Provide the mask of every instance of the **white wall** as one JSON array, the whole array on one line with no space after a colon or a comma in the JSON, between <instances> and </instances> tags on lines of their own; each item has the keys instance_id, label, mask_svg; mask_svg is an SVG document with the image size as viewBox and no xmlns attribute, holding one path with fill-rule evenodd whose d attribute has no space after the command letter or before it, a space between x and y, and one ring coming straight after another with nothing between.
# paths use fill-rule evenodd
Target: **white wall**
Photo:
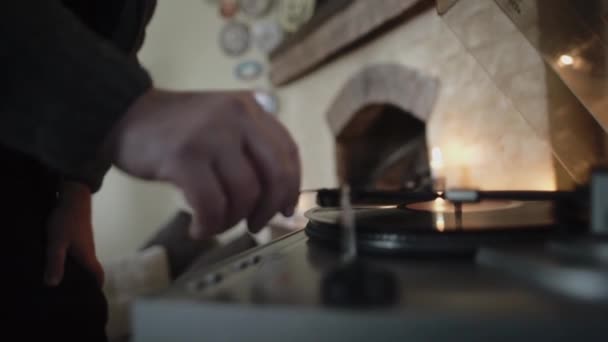
<instances>
[{"instance_id":1,"label":"white wall","mask_svg":"<svg viewBox=\"0 0 608 342\"><path fill-rule=\"evenodd\" d=\"M264 79L254 83L246 83L238 81L233 77L233 67L241 60L251 58L263 58L253 49L240 59L226 58L218 46L218 34L223 22L216 9L209 1L197 0L159 0L157 11L147 32L148 36L140 56L142 62L151 72L157 86L174 89L236 89L263 85L267 84Z\"/></svg>"},{"instance_id":2,"label":"white wall","mask_svg":"<svg viewBox=\"0 0 608 342\"><path fill-rule=\"evenodd\" d=\"M222 24L222 20L215 9L208 2L200 0L183 0L179 1L159 0L157 11L148 29L146 42L140 54L141 61L150 72L157 86L162 88L191 90L216 89L234 89L266 85L265 79L252 83L245 83L234 80L233 69L238 60L225 58L217 44L217 36ZM94 218L95 236L100 259L104 261L115 259L131 253L182 205L181 196L173 188L168 186L137 181L113 169L107 177L103 189L94 197ZM254 50L244 58L258 57Z\"/></svg>"}]
</instances>

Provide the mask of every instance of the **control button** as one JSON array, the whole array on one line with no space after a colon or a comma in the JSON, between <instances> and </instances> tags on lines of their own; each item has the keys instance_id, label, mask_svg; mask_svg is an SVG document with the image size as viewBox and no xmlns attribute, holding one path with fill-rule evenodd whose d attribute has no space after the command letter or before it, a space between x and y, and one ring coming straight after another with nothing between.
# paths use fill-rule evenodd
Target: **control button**
<instances>
[{"instance_id":1,"label":"control button","mask_svg":"<svg viewBox=\"0 0 608 342\"><path fill-rule=\"evenodd\" d=\"M223 280L222 274L218 273L212 273L205 276L204 278L200 279L193 280L187 283L186 286L189 291L193 293L199 293L209 287L217 284Z\"/></svg>"},{"instance_id":2,"label":"control button","mask_svg":"<svg viewBox=\"0 0 608 342\"><path fill-rule=\"evenodd\" d=\"M236 271L244 270L252 264L249 260L244 260L237 262L233 265L233 269Z\"/></svg>"},{"instance_id":3,"label":"control button","mask_svg":"<svg viewBox=\"0 0 608 342\"><path fill-rule=\"evenodd\" d=\"M207 286L215 285L222 281L223 278L221 274L219 273L212 273L205 276L205 280L204 280Z\"/></svg>"},{"instance_id":4,"label":"control button","mask_svg":"<svg viewBox=\"0 0 608 342\"><path fill-rule=\"evenodd\" d=\"M257 264L260 263L261 259L262 259L261 256L257 255L253 257L252 260L253 264Z\"/></svg>"},{"instance_id":5,"label":"control button","mask_svg":"<svg viewBox=\"0 0 608 342\"><path fill-rule=\"evenodd\" d=\"M200 280L193 280L195 281L188 282L186 286L187 286L188 291L194 293L199 293L203 291L206 287L206 283L204 281Z\"/></svg>"}]
</instances>

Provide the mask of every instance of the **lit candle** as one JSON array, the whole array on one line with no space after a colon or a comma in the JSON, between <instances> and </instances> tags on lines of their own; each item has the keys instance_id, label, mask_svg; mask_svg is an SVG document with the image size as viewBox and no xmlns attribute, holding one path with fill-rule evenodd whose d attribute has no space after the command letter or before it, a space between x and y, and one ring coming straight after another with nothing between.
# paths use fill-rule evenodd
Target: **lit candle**
<instances>
[{"instance_id":1,"label":"lit candle","mask_svg":"<svg viewBox=\"0 0 608 342\"><path fill-rule=\"evenodd\" d=\"M442 232L446 229L444 213L442 212L437 212L439 213L435 213L435 227L438 231Z\"/></svg>"},{"instance_id":2,"label":"lit candle","mask_svg":"<svg viewBox=\"0 0 608 342\"><path fill-rule=\"evenodd\" d=\"M434 146L431 151L431 161L430 159L431 176L434 190L440 192L446 191L445 190L446 181L445 168L442 153L440 148Z\"/></svg>"},{"instance_id":3,"label":"lit candle","mask_svg":"<svg viewBox=\"0 0 608 342\"><path fill-rule=\"evenodd\" d=\"M565 54L559 57L558 63L560 67L569 66L575 65L574 64L575 60L574 59L571 55Z\"/></svg>"},{"instance_id":4,"label":"lit candle","mask_svg":"<svg viewBox=\"0 0 608 342\"><path fill-rule=\"evenodd\" d=\"M444 212L445 212L447 208L445 200L442 198L438 198L434 200L433 203L432 208L433 206L433 211L437 213Z\"/></svg>"}]
</instances>

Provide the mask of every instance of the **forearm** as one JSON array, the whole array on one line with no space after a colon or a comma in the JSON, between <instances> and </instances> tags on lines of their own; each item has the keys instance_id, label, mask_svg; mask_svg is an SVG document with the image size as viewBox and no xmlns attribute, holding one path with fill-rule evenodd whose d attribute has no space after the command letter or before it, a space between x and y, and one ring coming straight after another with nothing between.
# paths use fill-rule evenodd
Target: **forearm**
<instances>
[{"instance_id":1,"label":"forearm","mask_svg":"<svg viewBox=\"0 0 608 342\"><path fill-rule=\"evenodd\" d=\"M109 131L124 114L129 106L152 85L148 75L136 62L90 31L69 11L57 1L18 0L0 2L0 37L4 43L0 55L0 70L4 76L0 88L0 143L11 148L34 157L70 179L85 182L94 190L98 188L101 177L110 166L110 161L102 157L100 151Z\"/></svg>"}]
</instances>

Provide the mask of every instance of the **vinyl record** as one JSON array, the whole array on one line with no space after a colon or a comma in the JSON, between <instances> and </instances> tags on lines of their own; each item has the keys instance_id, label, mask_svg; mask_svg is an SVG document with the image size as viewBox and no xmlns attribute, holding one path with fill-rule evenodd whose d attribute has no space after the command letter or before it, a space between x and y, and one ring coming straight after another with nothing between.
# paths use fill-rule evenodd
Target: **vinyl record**
<instances>
[{"instance_id":1,"label":"vinyl record","mask_svg":"<svg viewBox=\"0 0 608 342\"><path fill-rule=\"evenodd\" d=\"M383 253L473 253L480 245L546 238L557 230L559 223L555 216L555 204L551 201L484 201L474 204L465 204L460 213L447 207L436 211L432 204L380 207L355 207L355 217L358 244L362 250ZM341 233L340 217L342 212L337 208L316 208L309 211L304 215L310 220L306 228L307 233L312 240L323 242L338 243Z\"/></svg>"}]
</instances>

